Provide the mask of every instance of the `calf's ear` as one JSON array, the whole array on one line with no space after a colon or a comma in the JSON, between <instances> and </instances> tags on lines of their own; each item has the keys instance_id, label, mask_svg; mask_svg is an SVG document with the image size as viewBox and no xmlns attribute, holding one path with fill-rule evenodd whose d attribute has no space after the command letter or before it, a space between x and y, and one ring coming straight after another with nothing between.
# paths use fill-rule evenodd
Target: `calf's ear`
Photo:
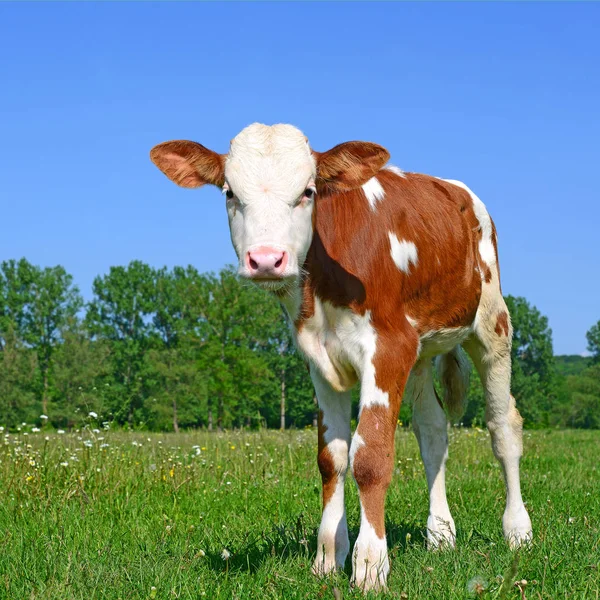
<instances>
[{"instance_id":1,"label":"calf's ear","mask_svg":"<svg viewBox=\"0 0 600 600\"><path fill-rule=\"evenodd\" d=\"M314 152L317 165L317 185L331 192L342 191L348 191L360 187L372 177L386 164L390 157L389 152L380 145L368 142L352 141L340 144L323 153Z\"/></svg>"},{"instance_id":2,"label":"calf's ear","mask_svg":"<svg viewBox=\"0 0 600 600\"><path fill-rule=\"evenodd\" d=\"M161 143L151 149L150 156L152 161L167 177L180 186L187 188L196 188L206 184L211 184L219 187L223 186L225 181L224 174L225 159L226 155L222 155L208 149L196 142L183 140L177 140Z\"/></svg>"}]
</instances>

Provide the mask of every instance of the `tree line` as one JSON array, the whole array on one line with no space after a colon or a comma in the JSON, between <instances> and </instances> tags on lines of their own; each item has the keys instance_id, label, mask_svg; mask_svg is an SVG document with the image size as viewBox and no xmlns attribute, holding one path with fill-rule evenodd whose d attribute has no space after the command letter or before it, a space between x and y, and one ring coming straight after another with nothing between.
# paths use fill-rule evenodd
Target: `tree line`
<instances>
[{"instance_id":1,"label":"tree line","mask_svg":"<svg viewBox=\"0 0 600 600\"><path fill-rule=\"evenodd\" d=\"M46 422L57 428L79 427L91 418L98 424L105 421L121 427L166 431L192 427L215 429L238 427L302 427L315 423L316 403L306 365L294 349L290 330L280 305L272 296L238 278L232 266L215 273L199 273L194 267L154 268L139 261L111 268L109 273L94 279L92 301L85 303L70 274L61 266L41 268L23 259L4 261L0 266L0 425L10 428ZM513 349L513 392L528 427L600 427L600 321L588 331L588 345L593 357L554 357L548 320L523 298L506 296L515 331ZM473 374L464 425L484 424L483 390L477 376ZM401 420L410 423L410 407L402 407Z\"/></svg>"}]
</instances>

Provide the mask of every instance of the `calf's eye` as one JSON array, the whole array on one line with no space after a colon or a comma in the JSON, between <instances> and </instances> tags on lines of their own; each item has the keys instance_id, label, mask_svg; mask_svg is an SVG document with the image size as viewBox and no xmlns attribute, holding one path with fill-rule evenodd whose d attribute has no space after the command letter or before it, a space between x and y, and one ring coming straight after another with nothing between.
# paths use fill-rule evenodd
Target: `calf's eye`
<instances>
[{"instance_id":1,"label":"calf's eye","mask_svg":"<svg viewBox=\"0 0 600 600\"><path fill-rule=\"evenodd\" d=\"M307 198L311 199L314 197L315 193L315 191L311 188L307 188L304 193L304 196Z\"/></svg>"},{"instance_id":2,"label":"calf's eye","mask_svg":"<svg viewBox=\"0 0 600 600\"><path fill-rule=\"evenodd\" d=\"M230 190L228 189L226 192L226 198L230 200L233 199L234 195L234 193Z\"/></svg>"}]
</instances>

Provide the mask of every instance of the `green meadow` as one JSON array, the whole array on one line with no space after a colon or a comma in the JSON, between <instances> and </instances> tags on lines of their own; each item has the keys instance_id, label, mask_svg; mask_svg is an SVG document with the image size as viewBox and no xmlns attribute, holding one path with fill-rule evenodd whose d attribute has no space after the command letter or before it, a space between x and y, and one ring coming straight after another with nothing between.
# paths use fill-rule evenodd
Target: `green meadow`
<instances>
[{"instance_id":1,"label":"green meadow","mask_svg":"<svg viewBox=\"0 0 600 600\"><path fill-rule=\"evenodd\" d=\"M316 463L316 434L314 430L167 434L127 433L87 429L65 434L43 430L4 434L0 455L0 598L19 600L50 599L199 599L339 598L362 597L361 591L350 589L350 565L341 573L321 581L310 574L320 516L320 480ZM388 593L370 597L409 598L511 598L520 599L598 598L600 593L600 431L527 431L524 435L525 454L522 464L523 493L533 522L535 539L530 547L517 553L509 551L500 531L505 494L500 469L492 454L488 432L481 429L452 429L447 489L458 532L456 551L427 552L424 539L428 505L425 477L413 434L404 428L397 431L395 476L387 498L387 533L392 561ZM348 477L346 490L351 543L357 537L359 523L359 509L354 481Z\"/></svg>"}]
</instances>

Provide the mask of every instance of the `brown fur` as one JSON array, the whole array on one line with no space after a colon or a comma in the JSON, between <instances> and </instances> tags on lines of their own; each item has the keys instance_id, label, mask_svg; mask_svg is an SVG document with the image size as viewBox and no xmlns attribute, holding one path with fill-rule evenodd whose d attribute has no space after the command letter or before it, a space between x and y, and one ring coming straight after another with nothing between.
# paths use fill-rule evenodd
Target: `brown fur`
<instances>
[{"instance_id":1,"label":"brown fur","mask_svg":"<svg viewBox=\"0 0 600 600\"><path fill-rule=\"evenodd\" d=\"M323 423L323 412L319 409L318 416L318 458L317 460L322 479L322 497L323 509L325 508L334 493L337 483L338 477L332 457L324 438L327 428Z\"/></svg>"},{"instance_id":2,"label":"brown fur","mask_svg":"<svg viewBox=\"0 0 600 600\"><path fill-rule=\"evenodd\" d=\"M374 143L353 141L340 144L323 153L313 152L317 160L317 185L319 193L349 191L357 188L376 174L386 163L390 157L389 152L384 148Z\"/></svg>"},{"instance_id":3,"label":"brown fur","mask_svg":"<svg viewBox=\"0 0 600 600\"><path fill-rule=\"evenodd\" d=\"M225 184L224 174L225 160L226 156L214 152L195 142L182 140L176 140L159 144L151 150L150 156L155 165L169 178L180 186L188 188L196 188L208 183L221 187Z\"/></svg>"},{"instance_id":4,"label":"brown fur","mask_svg":"<svg viewBox=\"0 0 600 600\"><path fill-rule=\"evenodd\" d=\"M389 394L389 407L375 406L363 409L357 430L366 444L357 450L353 463L353 470L366 516L378 536L384 537L384 500L393 470L394 436L399 408L407 377L416 360L420 335L443 328L468 326L473 322L481 295L481 272L487 280L492 272L480 259L478 249L481 232L470 195L460 187L425 175L408 174L404 178L385 170L376 173L386 195L372 210L361 188L334 192L331 186L322 186L317 200L314 237L304 267L307 274L303 282L302 305L296 327L301 330L303 321L313 315L315 297L339 307L347 307L360 315L371 310L371 322L377 333L377 349L373 360L378 388ZM407 274L399 270L391 258L388 232L395 233L398 238L414 242L418 252L418 261ZM322 473L329 473L331 457L325 457L319 449L319 464ZM324 476L323 498L330 497L336 483ZM417 331L408 323L405 314L417 321Z\"/></svg>"},{"instance_id":5,"label":"brown fur","mask_svg":"<svg viewBox=\"0 0 600 600\"><path fill-rule=\"evenodd\" d=\"M495 333L499 336L503 335L508 337L509 333L509 323L508 316L507 312L503 311L497 315L497 319L495 327Z\"/></svg>"},{"instance_id":6,"label":"brown fur","mask_svg":"<svg viewBox=\"0 0 600 600\"><path fill-rule=\"evenodd\" d=\"M469 194L457 186L423 175L409 174L404 178L386 170L378 172L377 177L385 191L385 197L372 211L361 189L318 197L315 235L304 266L308 274L304 281L304 299L310 304L309 296L314 295L337 306L347 306L361 315L368 309L385 326L402 329L403 315L407 314L418 322L419 333L445 328L469 325L475 316L481 292L481 278L475 267L483 270L477 248L481 234ZM418 251L418 263L408 275L398 269L390 257L389 232L416 244ZM304 319L312 314L312 310L302 311Z\"/></svg>"},{"instance_id":7,"label":"brown fur","mask_svg":"<svg viewBox=\"0 0 600 600\"><path fill-rule=\"evenodd\" d=\"M376 406L364 409L361 414L357 432L363 439L365 444L357 450L353 462L353 474L359 489L360 499L368 521L374 529L378 537L383 538L385 534L384 512L385 498L392 477L394 461L394 439L400 402L400 396L397 392L390 400L390 407Z\"/></svg>"}]
</instances>

